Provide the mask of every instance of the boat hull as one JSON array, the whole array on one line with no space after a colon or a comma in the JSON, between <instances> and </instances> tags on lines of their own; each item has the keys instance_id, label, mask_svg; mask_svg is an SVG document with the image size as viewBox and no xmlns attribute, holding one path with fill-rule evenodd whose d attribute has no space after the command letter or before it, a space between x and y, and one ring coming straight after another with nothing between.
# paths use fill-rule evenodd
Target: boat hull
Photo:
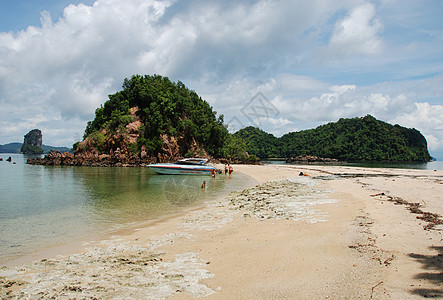
<instances>
[{"instance_id":1,"label":"boat hull","mask_svg":"<svg viewBox=\"0 0 443 300\"><path fill-rule=\"evenodd\" d=\"M215 168L210 166L194 166L186 165L166 164L156 164L148 166L150 169L158 174L171 175L211 175Z\"/></svg>"}]
</instances>

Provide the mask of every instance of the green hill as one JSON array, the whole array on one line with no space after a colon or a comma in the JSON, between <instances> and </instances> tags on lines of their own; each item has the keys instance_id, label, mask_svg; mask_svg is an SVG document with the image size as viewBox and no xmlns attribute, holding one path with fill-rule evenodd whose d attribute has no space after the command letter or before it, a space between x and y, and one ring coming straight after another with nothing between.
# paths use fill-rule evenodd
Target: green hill
<instances>
[{"instance_id":1,"label":"green hill","mask_svg":"<svg viewBox=\"0 0 443 300\"><path fill-rule=\"evenodd\" d=\"M208 156L219 157L223 156L223 147L229 135L227 130L223 123L223 116L217 117L211 106L193 91L188 89L182 82L173 83L167 78L159 75L145 76L136 75L129 79L124 79L123 90L109 96L109 100L101 107L96 110L94 120L88 122L83 141L74 145L75 153L83 153L87 156L93 154L112 154L116 151L130 157L143 159L145 157L157 158L163 161L173 159L177 157L200 156Z\"/></svg>"},{"instance_id":2,"label":"green hill","mask_svg":"<svg viewBox=\"0 0 443 300\"><path fill-rule=\"evenodd\" d=\"M362 118L344 119L308 130L290 133L278 138L255 127L247 127L230 136L223 122L223 116L218 116L209 104L181 82L173 83L168 78L158 75L134 75L129 79L125 79L121 91L109 96L109 100L96 110L94 119L87 124L83 141L74 145L76 156L79 160L110 160L114 162L135 163L154 161L171 161L180 157L201 156L220 158L248 158L245 153L262 158L299 156L303 154L350 161L429 161L431 157L428 152L426 140L419 131L380 121L369 115Z\"/></svg>"},{"instance_id":3,"label":"green hill","mask_svg":"<svg viewBox=\"0 0 443 300\"><path fill-rule=\"evenodd\" d=\"M0 153L21 153L20 151L23 144L24 143L10 143L8 144L0 145Z\"/></svg>"},{"instance_id":4,"label":"green hill","mask_svg":"<svg viewBox=\"0 0 443 300\"><path fill-rule=\"evenodd\" d=\"M7 143L9 144L0 145L0 153L21 153L21 148L23 144L24 143ZM62 152L62 153L71 151L71 149L67 147L59 147L43 145L41 147L44 151L45 154L49 153L49 152L52 148L53 150Z\"/></svg>"},{"instance_id":5,"label":"green hill","mask_svg":"<svg viewBox=\"0 0 443 300\"><path fill-rule=\"evenodd\" d=\"M246 145L246 150L249 154L253 154L261 158L273 158L282 156L281 147L281 143L279 139L273 135L266 132L260 129L255 127L250 126L237 131L234 136L244 141Z\"/></svg>"},{"instance_id":6,"label":"green hill","mask_svg":"<svg viewBox=\"0 0 443 300\"><path fill-rule=\"evenodd\" d=\"M361 118L341 119L337 122L329 123L313 129L285 134L279 139L256 128L247 127L234 134L243 138L247 146L246 150L251 154L264 158L280 156L281 157L290 157L304 154L350 161L427 161L431 159L427 147L427 142L423 135L415 129L410 129L397 125L393 125L377 120L373 116L368 115Z\"/></svg>"},{"instance_id":7,"label":"green hill","mask_svg":"<svg viewBox=\"0 0 443 300\"><path fill-rule=\"evenodd\" d=\"M44 151L45 154L49 153L49 152L51 149L55 151L59 151L63 153L66 152L71 152L71 149L67 147L59 147L43 145L41 147Z\"/></svg>"}]
</instances>

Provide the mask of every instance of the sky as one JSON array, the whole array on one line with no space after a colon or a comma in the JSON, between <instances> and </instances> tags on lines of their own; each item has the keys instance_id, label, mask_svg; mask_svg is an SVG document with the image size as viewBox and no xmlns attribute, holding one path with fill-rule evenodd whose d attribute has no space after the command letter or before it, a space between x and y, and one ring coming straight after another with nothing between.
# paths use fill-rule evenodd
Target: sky
<instances>
[{"instance_id":1,"label":"sky","mask_svg":"<svg viewBox=\"0 0 443 300\"><path fill-rule=\"evenodd\" d=\"M322 0L272 1L258 0L232 1L178 0L174 1L132 0L0 0L0 144L22 141L25 134L35 128L42 129L44 145L69 146L82 139L87 122L94 118L95 109L108 100L108 96L122 89L123 80L135 74L158 74L183 83L207 101L224 119L231 132L246 126L256 126L277 136L293 131L308 129L344 118L362 117L369 114L380 120L418 130L426 137L431 155L443 160L443 18L443 0L348 0L336 1Z\"/></svg>"}]
</instances>

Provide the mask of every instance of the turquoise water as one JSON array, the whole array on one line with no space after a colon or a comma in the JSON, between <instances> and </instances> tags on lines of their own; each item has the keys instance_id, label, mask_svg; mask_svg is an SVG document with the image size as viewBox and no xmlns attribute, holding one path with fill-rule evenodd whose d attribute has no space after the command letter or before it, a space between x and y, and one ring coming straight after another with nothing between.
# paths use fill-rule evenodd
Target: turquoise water
<instances>
[{"instance_id":1,"label":"turquoise water","mask_svg":"<svg viewBox=\"0 0 443 300\"><path fill-rule=\"evenodd\" d=\"M70 241L84 239L90 236L125 227L142 221L154 219L179 211L194 204L250 186L255 183L250 177L236 172L231 178L222 174L213 179L208 176L191 176L157 175L147 168L106 168L84 167L57 167L26 165L26 156L19 154L1 154L0 173L0 262L44 248ZM200 188L204 179L207 183L205 191ZM13 162L5 162L10 155Z\"/></svg>"},{"instance_id":2,"label":"turquoise water","mask_svg":"<svg viewBox=\"0 0 443 300\"><path fill-rule=\"evenodd\" d=\"M424 163L402 162L360 162L343 164L339 164L339 166L353 166L357 167L380 168L389 168L412 169L435 170L443 170L443 161L431 161L433 162ZM286 164L285 160L272 160L266 161L265 159L264 163L271 164Z\"/></svg>"},{"instance_id":3,"label":"turquoise water","mask_svg":"<svg viewBox=\"0 0 443 300\"><path fill-rule=\"evenodd\" d=\"M392 163L384 162L370 162L350 163L347 165L351 166L365 167L380 168L389 168L412 169L435 170L443 170L443 161L434 161L425 163L399 162Z\"/></svg>"}]
</instances>

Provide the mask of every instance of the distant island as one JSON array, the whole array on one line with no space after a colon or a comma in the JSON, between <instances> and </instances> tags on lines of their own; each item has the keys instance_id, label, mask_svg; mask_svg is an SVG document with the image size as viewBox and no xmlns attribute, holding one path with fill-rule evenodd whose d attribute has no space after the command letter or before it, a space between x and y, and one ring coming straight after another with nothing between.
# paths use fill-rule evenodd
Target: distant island
<instances>
[{"instance_id":1,"label":"distant island","mask_svg":"<svg viewBox=\"0 0 443 300\"><path fill-rule=\"evenodd\" d=\"M24 136L24 141L20 151L24 154L43 154L44 152L42 148L41 149L43 137L42 136L41 130L37 129L33 129Z\"/></svg>"},{"instance_id":2,"label":"distant island","mask_svg":"<svg viewBox=\"0 0 443 300\"><path fill-rule=\"evenodd\" d=\"M307 155L335 159L342 161L388 161L393 162L408 161L424 162L432 160L427 148L427 142L424 136L416 129L409 129L398 125L394 125L375 119L371 114L361 118L341 119L339 121L326 124L313 129L288 133L279 138L254 127L247 127L236 132L234 136L245 143L248 152L262 158L269 158L278 157L289 158L302 155Z\"/></svg>"},{"instance_id":3,"label":"distant island","mask_svg":"<svg viewBox=\"0 0 443 300\"><path fill-rule=\"evenodd\" d=\"M58 147L42 145L42 135L41 130L37 129L33 129L27 133L24 137L24 143L11 143L3 145L0 145L0 153L13 153L34 154L38 154L49 153L51 149L56 150L54 151L68 152L71 150L66 147Z\"/></svg>"},{"instance_id":4,"label":"distant island","mask_svg":"<svg viewBox=\"0 0 443 300\"><path fill-rule=\"evenodd\" d=\"M95 110L95 118L88 122L82 141L73 145L74 155L52 151L43 159L30 160L29 163L55 165L125 166L142 165L154 162L169 162L185 157L203 157L233 162L254 162L260 159L276 157L290 158L303 155L316 156L333 160L396 161L429 161L431 158L428 152L426 139L419 131L380 121L369 115L361 118L344 119L308 130L288 133L278 138L257 128L249 127L242 129L234 134L228 132L223 116L218 116L211 106L194 91L190 90L181 82L173 83L166 77L158 75L134 75L129 79L125 79L121 91L109 96L109 100Z\"/></svg>"},{"instance_id":5,"label":"distant island","mask_svg":"<svg viewBox=\"0 0 443 300\"><path fill-rule=\"evenodd\" d=\"M0 153L21 153L20 149L22 148L23 143L13 142L14 143L3 144L5 145L0 145ZM42 145L41 148L43 149L43 153L45 154L49 153L51 149L62 152L69 152L72 150L68 147L59 147L47 145Z\"/></svg>"}]
</instances>

